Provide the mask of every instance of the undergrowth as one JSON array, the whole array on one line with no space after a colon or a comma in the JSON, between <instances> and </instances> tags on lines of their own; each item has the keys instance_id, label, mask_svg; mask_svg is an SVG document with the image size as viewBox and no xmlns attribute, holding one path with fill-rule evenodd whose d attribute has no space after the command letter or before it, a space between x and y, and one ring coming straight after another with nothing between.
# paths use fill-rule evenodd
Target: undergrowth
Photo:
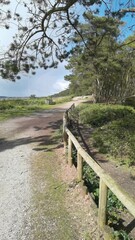
<instances>
[{"instance_id":1,"label":"undergrowth","mask_svg":"<svg viewBox=\"0 0 135 240\"><path fill-rule=\"evenodd\" d=\"M116 161L121 165L123 164L129 167L130 166L135 165L135 110L131 107L119 105L114 105L94 104L84 104L76 110L79 112L79 120L81 123L89 125L93 129L93 133L91 136L91 141L94 147L98 149L100 153L106 154L108 158L112 159Z\"/></svg>"},{"instance_id":2,"label":"undergrowth","mask_svg":"<svg viewBox=\"0 0 135 240\"><path fill-rule=\"evenodd\" d=\"M107 225L114 228L114 239L121 240L133 240L133 238L128 235L124 229L124 227L123 225L123 229L121 229L121 225L123 221L121 215L121 213L125 212L125 214L127 210L126 209L124 206L112 192L111 190L108 190L107 205ZM92 169L85 161L83 164L83 178L88 189L93 199L97 206L98 208L99 202L99 178L95 172ZM75 151L74 153L74 159L75 157ZM75 158L74 161L76 162Z\"/></svg>"},{"instance_id":3,"label":"undergrowth","mask_svg":"<svg viewBox=\"0 0 135 240\"><path fill-rule=\"evenodd\" d=\"M97 148L101 153L106 154L107 157L111 157L115 159L119 164L125 164L129 166L135 165L135 110L131 107L119 105L89 104L83 104L75 109L79 118L79 122L85 124L91 128L92 128L92 136L90 140L93 142L93 146ZM108 190L107 207L107 223L109 226L114 228L114 239L125 240L133 240L133 238L129 236L125 229L123 225L123 221L121 213L125 212L126 215L127 209L123 205L111 191L112 190ZM87 163L84 163L83 168L83 176L85 183L95 202L98 207L99 201L99 177L95 173L88 165ZM76 155L76 151L74 148L73 153L73 160L76 167L77 164Z\"/></svg>"},{"instance_id":4,"label":"undergrowth","mask_svg":"<svg viewBox=\"0 0 135 240\"><path fill-rule=\"evenodd\" d=\"M58 97L53 99L53 104L50 105L46 103L46 99L48 98L44 97L36 98L37 97L32 98L20 99L22 98L12 99L6 99L0 100L0 120L2 120L18 116L22 116L25 115L33 113L31 112L46 110L53 108L55 103L56 104L63 103L69 101L71 98L71 96L66 96L68 97Z\"/></svg>"}]
</instances>

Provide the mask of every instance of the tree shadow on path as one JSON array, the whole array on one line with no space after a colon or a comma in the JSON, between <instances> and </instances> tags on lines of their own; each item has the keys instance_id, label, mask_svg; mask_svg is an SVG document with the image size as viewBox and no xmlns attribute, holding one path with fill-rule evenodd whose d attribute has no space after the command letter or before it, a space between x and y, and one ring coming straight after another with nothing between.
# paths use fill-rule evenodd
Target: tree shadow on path
<instances>
[{"instance_id":1,"label":"tree shadow on path","mask_svg":"<svg viewBox=\"0 0 135 240\"><path fill-rule=\"evenodd\" d=\"M33 148L33 150L38 151L50 151L51 148L57 148L62 146L62 136L60 139L60 135L55 135L51 133L53 133L58 129L59 129L62 122L62 120L57 120L59 121L49 122L46 127L42 127L34 126L33 125L34 131L38 131L48 130L50 129L49 133L48 133L44 135L40 135L41 133L39 132L39 136L34 136L19 138L17 138L9 140L5 138L1 138L0 141L0 153L9 149L12 149L18 146L25 145L33 143L37 143L37 147ZM34 132L31 134L33 135ZM56 146L57 145L59 146ZM49 146L51 147L48 147Z\"/></svg>"}]
</instances>

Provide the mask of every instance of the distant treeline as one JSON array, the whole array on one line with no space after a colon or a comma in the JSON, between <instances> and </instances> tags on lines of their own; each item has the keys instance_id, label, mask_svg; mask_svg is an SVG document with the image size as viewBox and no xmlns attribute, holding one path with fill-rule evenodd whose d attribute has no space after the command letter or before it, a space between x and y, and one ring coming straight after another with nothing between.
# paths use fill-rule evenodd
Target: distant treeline
<instances>
[{"instance_id":1,"label":"distant treeline","mask_svg":"<svg viewBox=\"0 0 135 240\"><path fill-rule=\"evenodd\" d=\"M67 90L64 90L58 93L51 95L51 97L61 97L70 95L69 90L70 89L65 89Z\"/></svg>"}]
</instances>

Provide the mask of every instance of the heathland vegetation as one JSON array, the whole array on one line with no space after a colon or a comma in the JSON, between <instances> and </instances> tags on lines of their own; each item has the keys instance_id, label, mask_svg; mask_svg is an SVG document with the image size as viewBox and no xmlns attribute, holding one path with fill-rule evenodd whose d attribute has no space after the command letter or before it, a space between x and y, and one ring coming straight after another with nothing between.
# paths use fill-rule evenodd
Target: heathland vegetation
<instances>
[{"instance_id":1,"label":"heathland vegetation","mask_svg":"<svg viewBox=\"0 0 135 240\"><path fill-rule=\"evenodd\" d=\"M55 97L54 98L50 97L46 97L36 98L38 97L31 98L33 97L24 99L23 98L9 99L4 99L0 100L0 120L9 119L7 118L15 117L19 116L28 115L34 112L46 110L52 109L54 106L59 104L70 100L71 98L71 96L67 96L63 97ZM47 104L50 102L52 104Z\"/></svg>"},{"instance_id":2,"label":"heathland vegetation","mask_svg":"<svg viewBox=\"0 0 135 240\"><path fill-rule=\"evenodd\" d=\"M89 147L89 152L95 159L96 155L94 154L98 152L98 159L104 160L102 165L103 169L104 161L107 165L107 169L112 168L114 166L120 170L116 170L116 176L115 180L119 183L120 179L123 179L123 175L126 171L129 178L135 179L135 174L134 170L135 162L135 126L134 122L135 116L135 110L133 107L115 104L97 104L83 103L77 107L70 112L71 120L71 124L69 126L74 135L77 137L78 141L85 142L84 146L85 146L87 151ZM113 237L107 239L134 240L134 235L130 234L129 233L122 223L126 221L126 216L128 216L128 211L113 193L109 189L107 199L107 225L113 228ZM83 161L83 179L90 192L92 197L97 205L99 207L99 186L100 184L99 177L85 161ZM72 156L74 165L77 166L77 150L73 145L73 151ZM100 160L98 161L96 157L96 159L100 165ZM132 182L131 186L135 183L131 181Z\"/></svg>"},{"instance_id":3,"label":"heathland vegetation","mask_svg":"<svg viewBox=\"0 0 135 240\"><path fill-rule=\"evenodd\" d=\"M127 106L118 105L92 104L84 104L75 110L78 111L79 119L80 123L84 124L88 126L92 129L92 132L89 139L94 147L96 147L99 151L101 153L106 155L107 159L110 159L117 162L115 163L117 164L129 166L135 165L135 109L131 107Z\"/></svg>"},{"instance_id":4,"label":"heathland vegetation","mask_svg":"<svg viewBox=\"0 0 135 240\"><path fill-rule=\"evenodd\" d=\"M85 0L79 1L75 0L69 1L50 1L46 0L42 1L29 1L18 2L15 11L7 10L7 6L12 2L2 0L0 3L1 26L9 29L12 21L17 27L18 31L15 35L6 53L1 54L0 74L3 79L8 79L14 81L20 78L21 73L36 74L36 68L42 68L46 69L52 67L56 68L58 64L68 57L68 62L66 67L72 74L65 76L65 80L70 81L69 90L69 94L76 95L85 95L94 94L96 102L96 104L84 104L76 110L79 116L80 123L86 124L92 131L90 138L92 145L98 149L100 153L105 154L108 159L115 161L119 164L127 166L135 166L135 112L134 108L122 105L124 101L128 104L134 101L125 101L129 97L135 94L135 26L132 20L134 18L135 10L133 1L117 1L113 0L107 1L102 1L95 0L89 1ZM52 108L52 105L45 104L45 98L33 98L22 100L18 99L14 100L0 100L0 119L28 114L33 112ZM21 14L24 11L19 11L19 7L27 12L27 22ZM130 239L123 232L118 239ZM57 103L64 102L62 98L53 101ZM114 197L110 195L110 206L113 201ZM71 98L67 97L64 100L68 101ZM89 175L88 168L85 172ZM127 19L131 20L126 24ZM77 7L81 7L80 12ZM97 189L94 194L97 195Z\"/></svg>"}]
</instances>

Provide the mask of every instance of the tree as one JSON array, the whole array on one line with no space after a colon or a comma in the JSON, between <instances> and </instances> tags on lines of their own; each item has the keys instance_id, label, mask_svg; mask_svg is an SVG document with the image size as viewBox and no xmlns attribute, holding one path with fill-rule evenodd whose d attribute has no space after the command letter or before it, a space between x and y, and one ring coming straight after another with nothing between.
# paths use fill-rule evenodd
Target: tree
<instances>
[{"instance_id":1,"label":"tree","mask_svg":"<svg viewBox=\"0 0 135 240\"><path fill-rule=\"evenodd\" d=\"M20 71L28 73L31 71L34 75L38 67L46 69L49 67L57 67L58 62L60 62L68 56L70 52L68 46L70 42L69 37L74 31L81 36L81 34L78 29L79 17L86 9L92 11L91 6L97 6L97 9L93 12L98 12L102 4L105 6L105 14L109 16L110 15L122 17L126 14L131 13L133 14L135 9L132 5L132 1L127 0L127 4L120 4L125 1L120 1L119 7L118 9L112 8L113 3L117 2L116 0L112 1L102 0L69 0L71 1L63 0L33 0L29 1L25 0L17 2L15 9L13 12L7 9L8 4L9 8L12 2L9 0L1 0L0 3L1 8L0 10L1 22L1 26L5 26L6 29L10 29L11 18L13 22L17 27L17 31L10 46L8 51L1 57L1 62L0 71L3 78L8 78L14 81ZM76 5L82 6L81 13L78 14ZM10 67L10 72L7 67L7 62ZM25 16L19 12L25 12ZM25 10L22 11L23 7Z\"/></svg>"},{"instance_id":2,"label":"tree","mask_svg":"<svg viewBox=\"0 0 135 240\"><path fill-rule=\"evenodd\" d=\"M68 69L71 69L72 74L64 78L71 82L70 89L75 92L80 91L87 93L92 90L96 95L97 101L100 102L121 101L125 97L134 93L135 93L135 70L134 53L133 49L135 37L130 37L123 42L119 42L119 36L120 32L119 27L124 23L117 19L105 17L99 17L95 16L90 13L85 14L85 18L86 22L80 25L79 31L82 32L83 37L85 44L77 33L73 39L76 43L76 46L71 57L67 66Z\"/></svg>"},{"instance_id":3,"label":"tree","mask_svg":"<svg viewBox=\"0 0 135 240\"><path fill-rule=\"evenodd\" d=\"M65 80L69 81L70 83L69 89L71 94L78 95L83 95L92 94L94 90L93 87L93 67L91 63L89 62L88 61L86 65L86 62L82 60L82 56L83 58L82 47L77 46L73 51L71 56L70 57L66 66L66 69L71 71L71 74L65 76Z\"/></svg>"}]
</instances>

